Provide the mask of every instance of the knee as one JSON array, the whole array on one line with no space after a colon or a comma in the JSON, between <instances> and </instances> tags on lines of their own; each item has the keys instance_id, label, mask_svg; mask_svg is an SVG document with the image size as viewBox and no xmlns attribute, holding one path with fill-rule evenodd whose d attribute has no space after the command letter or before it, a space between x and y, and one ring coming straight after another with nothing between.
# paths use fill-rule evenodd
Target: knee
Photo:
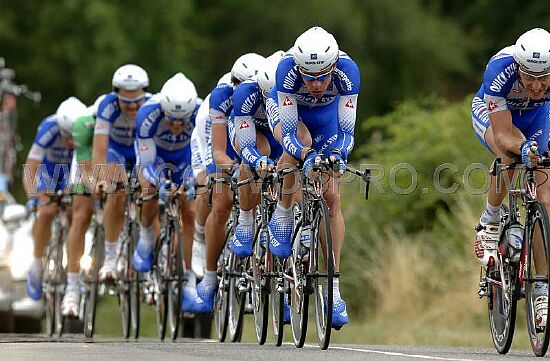
<instances>
[{"instance_id":1,"label":"knee","mask_svg":"<svg viewBox=\"0 0 550 361\"><path fill-rule=\"evenodd\" d=\"M340 197L338 194L330 193L326 193L325 195L325 199L329 208L329 216L332 217L340 213Z\"/></svg>"},{"instance_id":2,"label":"knee","mask_svg":"<svg viewBox=\"0 0 550 361\"><path fill-rule=\"evenodd\" d=\"M40 222L47 223L51 223L56 215L57 213L57 208L53 205L47 205L49 206L44 206L39 208L38 215L38 221Z\"/></svg>"}]
</instances>

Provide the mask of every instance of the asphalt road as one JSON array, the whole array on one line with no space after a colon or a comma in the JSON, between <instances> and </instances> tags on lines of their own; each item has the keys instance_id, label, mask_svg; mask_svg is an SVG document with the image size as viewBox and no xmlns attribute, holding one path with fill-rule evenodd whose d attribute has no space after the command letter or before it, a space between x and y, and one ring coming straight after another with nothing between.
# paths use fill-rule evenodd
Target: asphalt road
<instances>
[{"instance_id":1,"label":"asphalt road","mask_svg":"<svg viewBox=\"0 0 550 361\"><path fill-rule=\"evenodd\" d=\"M303 361L311 360L318 361L328 360L332 361L377 360L385 361L396 360L402 361L427 360L465 361L474 360L500 360L504 359L492 349L455 348L367 345L331 345L328 351L322 351L315 345L307 345L301 350L290 344L284 344L278 348L272 345L218 343L210 341L183 340L161 343L154 339L145 339L138 342L122 342L118 339L110 338L97 338L90 342L80 335L66 335L60 340L50 339L41 335L12 335L0 334L0 360L34 361L39 360L73 361L77 360L96 361L145 361L152 360L170 361L174 360L197 361L215 360L258 361L266 360ZM506 356L506 360L521 360L534 357L532 353L524 351L520 352L513 351Z\"/></svg>"}]
</instances>

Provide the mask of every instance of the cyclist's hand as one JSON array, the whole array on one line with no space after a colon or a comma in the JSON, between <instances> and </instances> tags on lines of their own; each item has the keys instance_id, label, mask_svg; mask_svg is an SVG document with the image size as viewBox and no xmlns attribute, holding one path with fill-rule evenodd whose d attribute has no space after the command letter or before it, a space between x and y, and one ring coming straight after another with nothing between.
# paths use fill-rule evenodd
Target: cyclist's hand
<instances>
[{"instance_id":1,"label":"cyclist's hand","mask_svg":"<svg viewBox=\"0 0 550 361\"><path fill-rule=\"evenodd\" d=\"M188 202L194 200L196 196L196 189L195 185L196 181L194 177L192 177L187 180L185 184L185 190L184 192L186 201Z\"/></svg>"},{"instance_id":2,"label":"cyclist's hand","mask_svg":"<svg viewBox=\"0 0 550 361\"><path fill-rule=\"evenodd\" d=\"M267 173L272 171L274 167L274 163L270 158L266 156L261 156L263 157L258 158L255 163L255 168L256 172L259 176L263 178L267 175Z\"/></svg>"},{"instance_id":3,"label":"cyclist's hand","mask_svg":"<svg viewBox=\"0 0 550 361\"><path fill-rule=\"evenodd\" d=\"M341 153L338 149L333 149L329 155L328 158L329 162L332 166L334 171L340 173L338 174L342 175L345 173L346 169L346 161L343 157Z\"/></svg>"},{"instance_id":4,"label":"cyclist's hand","mask_svg":"<svg viewBox=\"0 0 550 361\"><path fill-rule=\"evenodd\" d=\"M98 196L102 193L108 192L107 191L107 181L105 180L98 180L95 185L94 192L95 195Z\"/></svg>"},{"instance_id":5,"label":"cyclist's hand","mask_svg":"<svg viewBox=\"0 0 550 361\"><path fill-rule=\"evenodd\" d=\"M159 198L162 202L167 203L171 195L173 194L174 190L174 185L171 181L167 180L165 180L160 183L159 188Z\"/></svg>"},{"instance_id":6,"label":"cyclist's hand","mask_svg":"<svg viewBox=\"0 0 550 361\"><path fill-rule=\"evenodd\" d=\"M317 152L311 150L304 160L303 165L303 171L307 177L312 176L312 172L314 165L320 164L322 160L321 159Z\"/></svg>"},{"instance_id":7,"label":"cyclist's hand","mask_svg":"<svg viewBox=\"0 0 550 361\"><path fill-rule=\"evenodd\" d=\"M34 212L37 210L39 203L39 199L36 197L31 197L26 201L25 205L28 211L30 212Z\"/></svg>"},{"instance_id":8,"label":"cyclist's hand","mask_svg":"<svg viewBox=\"0 0 550 361\"><path fill-rule=\"evenodd\" d=\"M537 141L527 140L522 144L521 149L521 155L523 164L528 168L534 167L538 162L539 155L537 148Z\"/></svg>"}]
</instances>

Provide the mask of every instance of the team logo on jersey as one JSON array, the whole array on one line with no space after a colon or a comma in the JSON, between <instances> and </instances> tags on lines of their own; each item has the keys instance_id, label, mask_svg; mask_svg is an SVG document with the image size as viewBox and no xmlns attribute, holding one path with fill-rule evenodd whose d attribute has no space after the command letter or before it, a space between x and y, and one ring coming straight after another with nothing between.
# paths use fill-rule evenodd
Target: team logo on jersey
<instances>
[{"instance_id":1,"label":"team logo on jersey","mask_svg":"<svg viewBox=\"0 0 550 361\"><path fill-rule=\"evenodd\" d=\"M352 108L353 110L354 106L352 99L351 98L346 102L345 107Z\"/></svg>"},{"instance_id":2,"label":"team logo on jersey","mask_svg":"<svg viewBox=\"0 0 550 361\"><path fill-rule=\"evenodd\" d=\"M250 127L250 126L247 121L243 121L240 126L239 129L245 129Z\"/></svg>"},{"instance_id":3,"label":"team logo on jersey","mask_svg":"<svg viewBox=\"0 0 550 361\"><path fill-rule=\"evenodd\" d=\"M531 57L538 59L540 58L540 53L538 52L533 52L533 56Z\"/></svg>"},{"instance_id":4,"label":"team logo on jersey","mask_svg":"<svg viewBox=\"0 0 550 361\"><path fill-rule=\"evenodd\" d=\"M294 104L288 96L286 96L283 102L282 106L290 106Z\"/></svg>"},{"instance_id":5,"label":"team logo on jersey","mask_svg":"<svg viewBox=\"0 0 550 361\"><path fill-rule=\"evenodd\" d=\"M317 60L317 58L318 58L316 53L312 53L311 55L310 53L310 59L313 60Z\"/></svg>"},{"instance_id":6,"label":"team logo on jersey","mask_svg":"<svg viewBox=\"0 0 550 361\"><path fill-rule=\"evenodd\" d=\"M495 102L490 101L488 105L488 110L491 111L492 111L498 108L498 104L494 103Z\"/></svg>"}]
</instances>

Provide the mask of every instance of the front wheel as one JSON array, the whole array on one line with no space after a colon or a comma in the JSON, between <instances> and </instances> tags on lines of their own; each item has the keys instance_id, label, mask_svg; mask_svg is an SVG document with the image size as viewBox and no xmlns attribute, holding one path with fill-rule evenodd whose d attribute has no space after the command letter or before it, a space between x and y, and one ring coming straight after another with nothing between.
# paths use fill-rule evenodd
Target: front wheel
<instances>
[{"instance_id":1,"label":"front wheel","mask_svg":"<svg viewBox=\"0 0 550 361\"><path fill-rule=\"evenodd\" d=\"M240 342L242 334L243 318L247 292L241 290L243 281L240 275L242 271L242 260L231 252L229 259L229 268L230 272L228 298L228 327L230 338L232 342Z\"/></svg>"},{"instance_id":2,"label":"front wheel","mask_svg":"<svg viewBox=\"0 0 550 361\"><path fill-rule=\"evenodd\" d=\"M174 223L170 237L170 241L168 258L167 279L167 303L168 322L171 339L173 340L177 339L180 320L183 274L183 241L181 231L177 219Z\"/></svg>"},{"instance_id":3,"label":"front wheel","mask_svg":"<svg viewBox=\"0 0 550 361\"><path fill-rule=\"evenodd\" d=\"M524 240L525 244L522 262L525 262L525 286L527 326L532 348L535 355L541 357L545 355L547 350L550 338L549 324L547 323L548 301L550 296L549 291L549 256L550 228L547 211L542 203L536 202L531 205L528 211Z\"/></svg>"}]
</instances>

